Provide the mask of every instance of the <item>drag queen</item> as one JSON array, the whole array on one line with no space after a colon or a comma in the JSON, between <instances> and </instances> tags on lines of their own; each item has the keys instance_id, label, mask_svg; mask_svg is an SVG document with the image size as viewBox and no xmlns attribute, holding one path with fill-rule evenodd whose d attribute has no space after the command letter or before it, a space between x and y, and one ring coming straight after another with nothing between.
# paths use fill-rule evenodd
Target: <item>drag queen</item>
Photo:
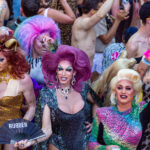
<instances>
[{"instance_id":1,"label":"drag queen","mask_svg":"<svg viewBox=\"0 0 150 150\"><path fill-rule=\"evenodd\" d=\"M140 103L138 103L139 98L141 93L142 83L140 77L140 76L136 71L129 69L121 69L118 73L112 80L110 85L111 89L111 102L114 106L109 107L105 107L97 109L96 114L96 116L93 122L93 127L89 143L88 145L90 150L101 149L99 150L104 149L111 150L117 148L121 150L135 150L140 147L140 142L143 137L143 131L145 130L146 126L150 119L149 112L150 114L150 103L146 103L143 101Z\"/></svg>"},{"instance_id":2,"label":"drag queen","mask_svg":"<svg viewBox=\"0 0 150 150\"><path fill-rule=\"evenodd\" d=\"M96 95L93 94L89 86L85 82L90 78L91 72L90 63L87 55L82 51L74 47L65 45L60 45L56 53L53 54L49 52L45 53L42 58L42 69L47 87L42 88L40 92L40 102L42 106L43 113L43 118L49 117L46 125L52 126L52 134L48 142L48 146L50 150L85 150L90 136L92 116L94 115L94 108L92 113L92 107L96 106ZM18 145L24 144L25 147L29 145L29 142L25 143L22 142ZM38 143L42 140L38 139ZM46 110L48 112L45 114Z\"/></svg>"},{"instance_id":3,"label":"drag queen","mask_svg":"<svg viewBox=\"0 0 150 150\"><path fill-rule=\"evenodd\" d=\"M6 121L17 118L23 118L30 121L33 119L35 112L35 98L32 81L27 73L29 69L29 66L26 61L21 49L18 47L18 43L16 39L15 40L12 36L4 35L0 37L0 126L2 126ZM23 115L22 116L21 109L24 97L25 98L28 108L24 116ZM11 145L7 145L7 143L4 147L4 150L15 150L15 148Z\"/></svg>"},{"instance_id":4,"label":"drag queen","mask_svg":"<svg viewBox=\"0 0 150 150\"><path fill-rule=\"evenodd\" d=\"M47 51L55 52L57 49L58 44L60 44L60 35L59 30L57 26L54 21L50 18L44 17L45 16L36 15L38 16L34 16L27 19L17 28L14 34L14 36L18 41L21 47L25 52L28 60L31 65L30 74L31 77L40 85L44 84L44 80L41 68L41 56ZM38 73L38 77L37 75Z\"/></svg>"}]
</instances>

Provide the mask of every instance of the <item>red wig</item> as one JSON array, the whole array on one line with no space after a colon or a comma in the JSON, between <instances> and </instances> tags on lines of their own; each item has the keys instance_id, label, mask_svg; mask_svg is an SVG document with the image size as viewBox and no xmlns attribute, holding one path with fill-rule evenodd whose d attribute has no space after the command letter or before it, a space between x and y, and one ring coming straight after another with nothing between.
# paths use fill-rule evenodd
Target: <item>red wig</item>
<instances>
[{"instance_id":1,"label":"red wig","mask_svg":"<svg viewBox=\"0 0 150 150\"><path fill-rule=\"evenodd\" d=\"M0 52L2 52L2 54L6 57L7 61L10 66L10 68L8 68L8 70L11 76L16 79L19 78L24 78L24 74L28 72L30 68L30 67L26 60L24 55L20 48L18 43L17 42L17 41L10 43L12 44L6 45L6 42L10 40L11 39L16 39L11 36L8 36L4 35L6 36L1 36L0 39Z\"/></svg>"}]
</instances>

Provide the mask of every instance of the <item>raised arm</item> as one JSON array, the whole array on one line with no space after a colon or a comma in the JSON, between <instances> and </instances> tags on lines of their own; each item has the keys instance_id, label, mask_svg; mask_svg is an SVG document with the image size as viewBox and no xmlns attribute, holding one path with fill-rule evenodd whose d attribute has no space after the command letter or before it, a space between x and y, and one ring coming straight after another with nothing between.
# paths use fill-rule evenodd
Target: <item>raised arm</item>
<instances>
[{"instance_id":1,"label":"raised arm","mask_svg":"<svg viewBox=\"0 0 150 150\"><path fill-rule=\"evenodd\" d=\"M114 0L111 10L113 16L116 17L118 12L120 8L120 0Z\"/></svg>"},{"instance_id":2,"label":"raised arm","mask_svg":"<svg viewBox=\"0 0 150 150\"><path fill-rule=\"evenodd\" d=\"M74 13L71 8L67 2L67 0L60 0L61 3L64 9L65 13L62 12L55 9L49 9L48 12L48 17L50 17L54 20L59 23L66 24L73 24L74 20L75 22L75 18L76 18Z\"/></svg>"},{"instance_id":3,"label":"raised arm","mask_svg":"<svg viewBox=\"0 0 150 150\"><path fill-rule=\"evenodd\" d=\"M24 97L25 97L26 103L28 105L28 109L25 114L23 118L27 120L30 120L30 122L33 118L35 114L36 102L36 100L33 87L32 81L30 77L28 77L30 76L26 74L24 78L25 79L21 79L21 85Z\"/></svg>"},{"instance_id":4,"label":"raised arm","mask_svg":"<svg viewBox=\"0 0 150 150\"><path fill-rule=\"evenodd\" d=\"M105 44L109 44L109 43L114 37L119 25L121 21L127 19L128 17L128 13L127 12L123 10L119 10L119 13L118 11L117 16L112 26L106 34L102 35L99 36L99 39Z\"/></svg>"},{"instance_id":5,"label":"raised arm","mask_svg":"<svg viewBox=\"0 0 150 150\"><path fill-rule=\"evenodd\" d=\"M95 24L97 24L110 10L112 6L114 0L106 0L102 6L100 7L98 11L96 11L96 13L90 17L87 18L83 20L80 24L81 28L85 30L87 30L95 26Z\"/></svg>"}]
</instances>

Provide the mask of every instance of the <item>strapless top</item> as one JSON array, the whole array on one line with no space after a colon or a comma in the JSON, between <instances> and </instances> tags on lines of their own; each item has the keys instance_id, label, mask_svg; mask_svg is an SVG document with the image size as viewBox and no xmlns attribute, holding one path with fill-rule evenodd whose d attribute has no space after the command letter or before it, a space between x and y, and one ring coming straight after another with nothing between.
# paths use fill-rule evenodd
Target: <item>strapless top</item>
<instances>
[{"instance_id":1,"label":"strapless top","mask_svg":"<svg viewBox=\"0 0 150 150\"><path fill-rule=\"evenodd\" d=\"M14 96L5 96L1 98L0 99L0 126L2 126L6 121L17 118L22 118L21 111L21 104L22 106L24 96L21 93L20 95Z\"/></svg>"}]
</instances>

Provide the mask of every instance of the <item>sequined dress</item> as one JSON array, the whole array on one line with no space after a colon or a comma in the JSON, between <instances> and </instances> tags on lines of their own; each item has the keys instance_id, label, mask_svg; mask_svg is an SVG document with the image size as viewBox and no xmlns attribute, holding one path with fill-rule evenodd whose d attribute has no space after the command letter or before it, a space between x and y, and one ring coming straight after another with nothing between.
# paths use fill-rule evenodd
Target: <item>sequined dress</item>
<instances>
[{"instance_id":1,"label":"sequined dress","mask_svg":"<svg viewBox=\"0 0 150 150\"><path fill-rule=\"evenodd\" d=\"M106 107L97 109L96 116L93 122L93 127L89 143L89 146L90 150L106 150L106 145L115 145L119 146L121 150L136 150L142 136L142 133L143 125L140 118L140 115L145 108L147 108L147 103L146 105L144 101L136 105L134 101L133 104L132 108L127 111L123 112L119 112L116 106L110 107Z\"/></svg>"},{"instance_id":2,"label":"sequined dress","mask_svg":"<svg viewBox=\"0 0 150 150\"><path fill-rule=\"evenodd\" d=\"M0 99L0 127L7 121L11 120L12 119L18 118L22 118L21 110L21 106L23 102L23 98L24 98L22 93L18 90L20 89L19 86L19 80L15 80L11 79L12 80L9 80L6 90L3 97L1 98ZM0 150L1 150L1 144L0 146Z\"/></svg>"},{"instance_id":3,"label":"sequined dress","mask_svg":"<svg viewBox=\"0 0 150 150\"><path fill-rule=\"evenodd\" d=\"M87 101L86 100L87 92L89 92L88 87L86 86L82 89L81 95L85 103L83 108L78 112L74 114L69 114L62 111L58 108L58 105L56 95L56 89L50 89L46 87L43 88L40 93L40 99L42 109L44 109L45 104L49 104L48 105L51 111L51 115L52 129L53 133L49 140L49 143L52 144L60 150L85 150L85 148L89 139L90 134L87 133L86 125L85 123L86 121L91 122L92 120L92 104Z\"/></svg>"}]
</instances>

